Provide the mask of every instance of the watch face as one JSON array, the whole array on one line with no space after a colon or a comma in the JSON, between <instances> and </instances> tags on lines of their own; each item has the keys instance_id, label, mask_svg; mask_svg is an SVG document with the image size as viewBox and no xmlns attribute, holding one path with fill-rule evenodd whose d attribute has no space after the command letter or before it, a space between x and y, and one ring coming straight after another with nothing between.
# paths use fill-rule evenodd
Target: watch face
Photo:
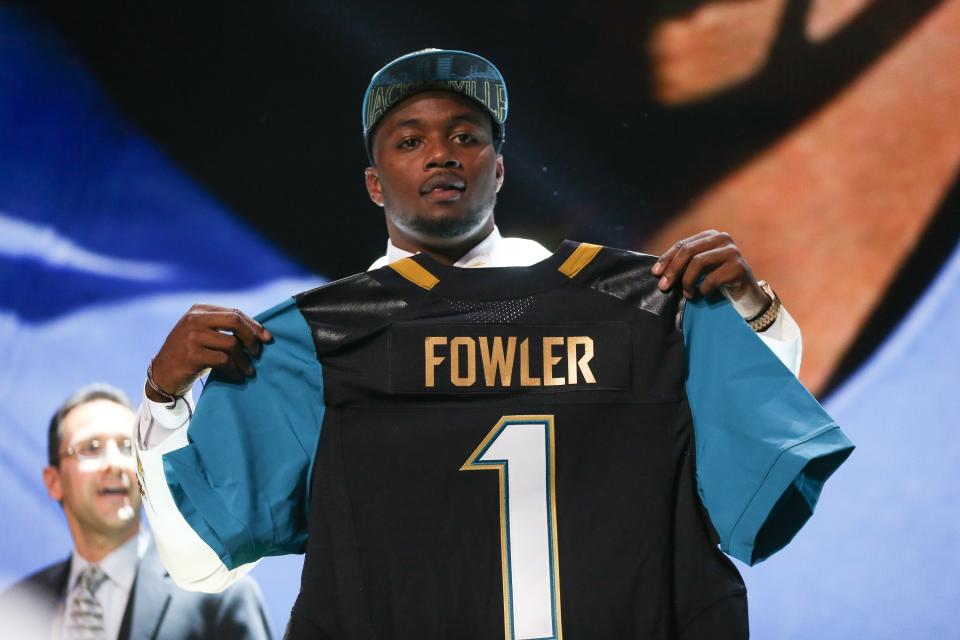
<instances>
[{"instance_id":1,"label":"watch face","mask_svg":"<svg viewBox=\"0 0 960 640\"><path fill-rule=\"evenodd\" d=\"M776 295L768 282L764 280L758 280L757 283L766 294L772 299L776 299Z\"/></svg>"}]
</instances>

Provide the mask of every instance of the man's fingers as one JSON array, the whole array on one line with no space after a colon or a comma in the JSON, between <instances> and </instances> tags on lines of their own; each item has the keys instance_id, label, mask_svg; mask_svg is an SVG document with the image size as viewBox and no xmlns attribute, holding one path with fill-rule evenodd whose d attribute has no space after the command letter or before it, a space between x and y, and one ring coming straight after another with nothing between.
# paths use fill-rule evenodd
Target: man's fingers
<instances>
[{"instance_id":1,"label":"man's fingers","mask_svg":"<svg viewBox=\"0 0 960 640\"><path fill-rule=\"evenodd\" d=\"M265 329L254 320L242 312L234 310L240 322L240 327L234 333L248 351L255 355L259 355L262 349L262 336Z\"/></svg>"},{"instance_id":2,"label":"man's fingers","mask_svg":"<svg viewBox=\"0 0 960 640\"><path fill-rule=\"evenodd\" d=\"M675 250L663 270L659 284L659 288L663 291L667 291L676 284L687 270L691 259L695 256L711 249L716 245L717 239L709 236L687 241L679 245L675 245Z\"/></svg>"},{"instance_id":3,"label":"man's fingers","mask_svg":"<svg viewBox=\"0 0 960 640\"><path fill-rule=\"evenodd\" d=\"M662 254L654 265L652 269L653 274L657 276L663 275L676 255L692 243L710 237L718 232L712 231L704 231L683 239L675 243Z\"/></svg>"},{"instance_id":4,"label":"man's fingers","mask_svg":"<svg viewBox=\"0 0 960 640\"><path fill-rule=\"evenodd\" d=\"M262 349L262 342L272 340L270 333L257 322L239 310L204 304L195 304L178 322L151 363L154 381L168 392L181 393L190 387L204 369L217 368L233 379L242 379L255 373L248 354L259 355Z\"/></svg>"},{"instance_id":5,"label":"man's fingers","mask_svg":"<svg viewBox=\"0 0 960 640\"><path fill-rule=\"evenodd\" d=\"M255 369L247 352L237 342L229 353L232 363L248 377L252 377L255 373Z\"/></svg>"},{"instance_id":6,"label":"man's fingers","mask_svg":"<svg viewBox=\"0 0 960 640\"><path fill-rule=\"evenodd\" d=\"M259 356L263 341L268 341L273 338L266 329L253 319L238 309L226 309L219 306L208 309L197 310L196 319L206 328L221 331L228 331L234 334L248 351Z\"/></svg>"},{"instance_id":7,"label":"man's fingers","mask_svg":"<svg viewBox=\"0 0 960 640\"><path fill-rule=\"evenodd\" d=\"M220 375L232 382L239 383L244 381L247 376L238 366L227 352L209 349L203 349L202 357L206 361L211 363L211 367Z\"/></svg>"},{"instance_id":8,"label":"man's fingers","mask_svg":"<svg viewBox=\"0 0 960 640\"><path fill-rule=\"evenodd\" d=\"M702 251L691 257L681 279L684 294L689 298L697 291L697 283L700 278L716 269L729 260L735 251L728 247L721 247ZM705 294L701 286L700 292Z\"/></svg>"},{"instance_id":9,"label":"man's fingers","mask_svg":"<svg viewBox=\"0 0 960 640\"><path fill-rule=\"evenodd\" d=\"M702 282L699 288L701 294L706 297L711 295L719 290L721 286L739 282L743 279L744 269L739 260L733 261L726 260L707 275Z\"/></svg>"},{"instance_id":10,"label":"man's fingers","mask_svg":"<svg viewBox=\"0 0 960 640\"><path fill-rule=\"evenodd\" d=\"M253 339L256 343L256 354L259 354L259 350L262 342L267 342L272 340L272 334L262 325L254 319L238 309L232 310L242 322L244 326L249 329ZM246 340L244 340L244 344L250 352L254 352Z\"/></svg>"},{"instance_id":11,"label":"man's fingers","mask_svg":"<svg viewBox=\"0 0 960 640\"><path fill-rule=\"evenodd\" d=\"M216 331L209 331L204 335L201 344L205 348L198 353L205 355L211 352L219 352L226 353L234 364L248 376L252 376L255 370L247 351L237 336ZM219 355L216 362L207 362L197 363L204 367L215 366L219 365Z\"/></svg>"}]
</instances>

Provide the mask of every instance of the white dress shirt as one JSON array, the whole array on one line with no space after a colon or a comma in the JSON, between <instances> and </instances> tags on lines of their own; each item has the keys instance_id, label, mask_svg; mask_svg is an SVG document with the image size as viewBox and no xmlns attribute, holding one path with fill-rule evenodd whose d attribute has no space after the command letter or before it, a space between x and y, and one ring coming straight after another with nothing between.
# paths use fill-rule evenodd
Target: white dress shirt
<instances>
[{"instance_id":1,"label":"white dress shirt","mask_svg":"<svg viewBox=\"0 0 960 640\"><path fill-rule=\"evenodd\" d=\"M454 267L470 268L509 266L529 266L549 257L553 254L536 241L519 238L503 238L496 226L489 235L453 264ZM372 264L368 270L373 270L414 254L396 247L388 238L386 253Z\"/></svg>"},{"instance_id":2,"label":"white dress shirt","mask_svg":"<svg viewBox=\"0 0 960 640\"><path fill-rule=\"evenodd\" d=\"M104 619L105 638L112 640L117 638L134 582L139 561L145 556L149 543L149 536L141 529L136 535L102 559L99 563L92 563L87 560L75 549L72 555L67 586L65 609L61 622L61 633L56 636L62 637L62 626L70 619L71 613L72 597L81 573L92 564L96 564L107 578L97 590L95 595L102 608Z\"/></svg>"}]
</instances>

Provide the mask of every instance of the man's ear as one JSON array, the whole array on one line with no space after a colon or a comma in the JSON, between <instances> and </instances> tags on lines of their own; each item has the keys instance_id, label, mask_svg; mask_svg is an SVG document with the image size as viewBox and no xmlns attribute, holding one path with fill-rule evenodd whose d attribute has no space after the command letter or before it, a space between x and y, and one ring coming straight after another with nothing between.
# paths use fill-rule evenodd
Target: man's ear
<instances>
[{"instance_id":1,"label":"man's ear","mask_svg":"<svg viewBox=\"0 0 960 640\"><path fill-rule=\"evenodd\" d=\"M496 190L498 193L503 184L504 180L504 160L502 154L497 154L495 174L496 178Z\"/></svg>"},{"instance_id":2,"label":"man's ear","mask_svg":"<svg viewBox=\"0 0 960 640\"><path fill-rule=\"evenodd\" d=\"M370 199L378 206L383 207L384 203L382 189L379 176L376 168L372 166L366 168L364 173L365 179L365 183Z\"/></svg>"},{"instance_id":3,"label":"man's ear","mask_svg":"<svg viewBox=\"0 0 960 640\"><path fill-rule=\"evenodd\" d=\"M54 500L58 502L62 501L63 497L63 492L59 470L58 468L52 466L48 466L43 469L43 481L50 497Z\"/></svg>"}]
</instances>

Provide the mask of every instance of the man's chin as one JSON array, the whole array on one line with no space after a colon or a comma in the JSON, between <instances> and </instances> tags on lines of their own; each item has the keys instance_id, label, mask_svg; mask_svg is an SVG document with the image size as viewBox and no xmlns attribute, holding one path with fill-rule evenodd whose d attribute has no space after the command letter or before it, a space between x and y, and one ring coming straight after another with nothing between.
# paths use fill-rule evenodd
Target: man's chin
<instances>
[{"instance_id":1,"label":"man's chin","mask_svg":"<svg viewBox=\"0 0 960 640\"><path fill-rule=\"evenodd\" d=\"M110 522L102 521L100 530L102 535L106 538L114 541L115 544L121 544L127 541L135 534L139 527L139 520L136 516L128 520L124 520L119 518L114 518Z\"/></svg>"},{"instance_id":2,"label":"man's chin","mask_svg":"<svg viewBox=\"0 0 960 640\"><path fill-rule=\"evenodd\" d=\"M415 235L426 238L456 240L468 236L478 228L482 222L471 218L460 218L453 216L444 216L430 219L422 218L414 220L408 227Z\"/></svg>"},{"instance_id":3,"label":"man's chin","mask_svg":"<svg viewBox=\"0 0 960 640\"><path fill-rule=\"evenodd\" d=\"M132 504L128 503L100 512L98 516L100 528L106 532L121 533L135 526L139 518L139 504Z\"/></svg>"},{"instance_id":4,"label":"man's chin","mask_svg":"<svg viewBox=\"0 0 960 640\"><path fill-rule=\"evenodd\" d=\"M405 216L399 219L394 217L394 225L411 235L429 244L445 243L454 244L477 233L477 231L485 225L491 214L484 212L460 212L453 210L443 210L412 216Z\"/></svg>"}]
</instances>

